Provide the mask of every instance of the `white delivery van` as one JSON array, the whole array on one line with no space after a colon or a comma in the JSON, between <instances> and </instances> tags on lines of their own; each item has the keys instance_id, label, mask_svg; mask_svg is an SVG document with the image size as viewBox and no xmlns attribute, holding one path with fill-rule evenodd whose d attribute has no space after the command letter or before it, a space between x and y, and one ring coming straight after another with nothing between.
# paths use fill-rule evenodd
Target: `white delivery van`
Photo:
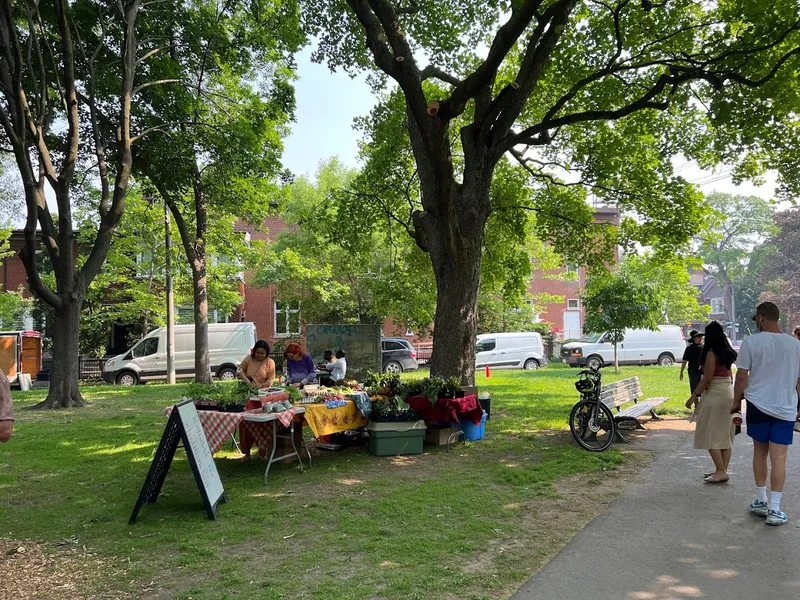
<instances>
[{"instance_id":1,"label":"white delivery van","mask_svg":"<svg viewBox=\"0 0 800 600\"><path fill-rule=\"evenodd\" d=\"M661 325L657 330L629 329L625 331L623 341L618 343L617 351L619 364L640 365L656 364L669 367L681 359L687 345L681 328L673 325ZM614 349L605 334L588 334L579 341L566 344L562 347L561 354L562 360L572 366L588 366L594 368L614 362Z\"/></svg>"},{"instance_id":2,"label":"white delivery van","mask_svg":"<svg viewBox=\"0 0 800 600\"><path fill-rule=\"evenodd\" d=\"M107 383L115 383L119 385L134 385L151 381L167 379L166 328L162 327L152 331L125 353L109 359L104 365L103 378ZM212 374L223 380L235 379L239 363L252 349L256 341L256 326L251 322L208 324L209 358ZM174 350L176 377L180 379L195 378L195 325L176 325L174 333L175 343Z\"/></svg>"},{"instance_id":3,"label":"white delivery van","mask_svg":"<svg viewBox=\"0 0 800 600\"><path fill-rule=\"evenodd\" d=\"M535 332L508 332L506 333L498 333L482 334L477 336L476 353L476 369L486 367L504 369L518 369L535 370L542 366L547 365L546 355L541 335Z\"/></svg>"}]
</instances>

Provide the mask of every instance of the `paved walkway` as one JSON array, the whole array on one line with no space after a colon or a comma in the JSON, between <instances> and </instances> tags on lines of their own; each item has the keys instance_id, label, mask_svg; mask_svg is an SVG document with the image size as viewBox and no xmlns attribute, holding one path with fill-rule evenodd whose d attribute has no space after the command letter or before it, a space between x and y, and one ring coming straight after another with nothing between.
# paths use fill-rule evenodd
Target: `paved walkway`
<instances>
[{"instance_id":1,"label":"paved walkway","mask_svg":"<svg viewBox=\"0 0 800 600\"><path fill-rule=\"evenodd\" d=\"M693 450L693 427L684 420L669 420L658 424L634 444L658 451L653 463L604 514L594 520L580 533L540 572L523 585L512 600L680 600L699 598L705 600L734 600L743 599L796 600L800 598L800 447L800 435L795 436L795 445L789 452L789 475L782 507L791 520L781 527L770 527L746 510L755 493L751 468L752 444L745 434L737 436L731 467L731 480L728 484L712 485L702 483L702 473L712 465L707 452Z\"/></svg>"}]
</instances>

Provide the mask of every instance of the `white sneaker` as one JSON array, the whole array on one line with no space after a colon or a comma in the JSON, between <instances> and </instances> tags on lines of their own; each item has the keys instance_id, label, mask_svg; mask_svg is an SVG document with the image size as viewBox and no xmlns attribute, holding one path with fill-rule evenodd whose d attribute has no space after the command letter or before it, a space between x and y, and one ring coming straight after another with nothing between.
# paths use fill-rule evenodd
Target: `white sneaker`
<instances>
[{"instance_id":1,"label":"white sneaker","mask_svg":"<svg viewBox=\"0 0 800 600\"><path fill-rule=\"evenodd\" d=\"M766 521L766 525L778 526L782 525L788 521L788 516L784 512L780 511L769 510L767 514Z\"/></svg>"},{"instance_id":2,"label":"white sneaker","mask_svg":"<svg viewBox=\"0 0 800 600\"><path fill-rule=\"evenodd\" d=\"M754 500L749 507L751 512L760 517L766 517L768 513L768 503L759 501L760 500Z\"/></svg>"}]
</instances>

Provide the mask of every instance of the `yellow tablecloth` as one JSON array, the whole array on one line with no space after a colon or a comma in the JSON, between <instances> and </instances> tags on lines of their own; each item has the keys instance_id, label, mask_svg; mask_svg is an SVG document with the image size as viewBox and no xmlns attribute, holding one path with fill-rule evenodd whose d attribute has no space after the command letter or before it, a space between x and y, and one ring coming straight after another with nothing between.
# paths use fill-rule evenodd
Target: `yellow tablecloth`
<instances>
[{"instance_id":1,"label":"yellow tablecloth","mask_svg":"<svg viewBox=\"0 0 800 600\"><path fill-rule=\"evenodd\" d=\"M330 409L323 404L304 404L305 412L304 417L316 437L327 435L361 427L367 425L368 420L362 416L355 403L351 400L347 400L347 405L336 408Z\"/></svg>"}]
</instances>

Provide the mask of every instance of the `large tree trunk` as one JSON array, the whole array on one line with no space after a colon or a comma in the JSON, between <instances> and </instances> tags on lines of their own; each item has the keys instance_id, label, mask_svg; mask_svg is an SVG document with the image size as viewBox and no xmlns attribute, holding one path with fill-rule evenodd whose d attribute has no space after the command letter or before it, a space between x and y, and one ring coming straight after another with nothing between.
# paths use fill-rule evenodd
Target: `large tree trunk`
<instances>
[{"instance_id":1,"label":"large tree trunk","mask_svg":"<svg viewBox=\"0 0 800 600\"><path fill-rule=\"evenodd\" d=\"M82 297L75 297L68 299L64 295L64 303L61 307L54 309L53 343L52 348L53 359L50 374L50 380L49 391L46 399L32 408L37 409L49 409L79 407L84 405L84 401L79 389L79 331Z\"/></svg>"},{"instance_id":2,"label":"large tree trunk","mask_svg":"<svg viewBox=\"0 0 800 600\"><path fill-rule=\"evenodd\" d=\"M481 172L477 168L465 173L463 183L444 187L450 190L449 196L438 199L436 214L427 214L419 222L424 226L427 245L437 285L437 303L434 326L434 341L431 362L431 374L447 377L455 376L460 378L463 385L474 385L475 371L475 348L478 319L478 304L483 238L489 211L489 192L492 174L490 167Z\"/></svg>"}]
</instances>

